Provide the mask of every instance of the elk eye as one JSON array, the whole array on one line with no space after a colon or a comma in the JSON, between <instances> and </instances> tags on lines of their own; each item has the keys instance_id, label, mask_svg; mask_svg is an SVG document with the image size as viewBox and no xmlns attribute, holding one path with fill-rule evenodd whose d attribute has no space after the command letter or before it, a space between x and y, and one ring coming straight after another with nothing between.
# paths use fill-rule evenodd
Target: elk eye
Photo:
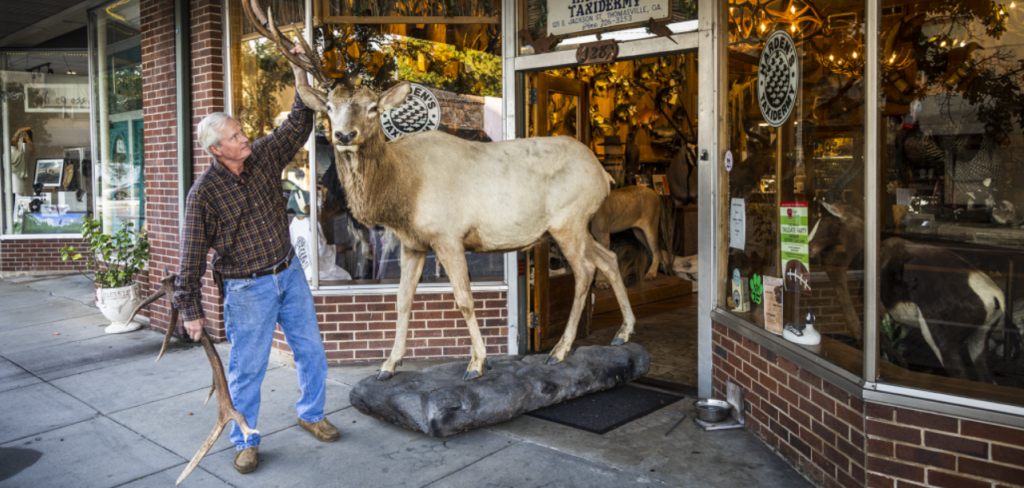
<instances>
[{"instance_id":1,"label":"elk eye","mask_svg":"<svg viewBox=\"0 0 1024 488\"><path fill-rule=\"evenodd\" d=\"M373 105L372 105L368 108L368 112L371 114L376 114L377 112L377 105L375 104Z\"/></svg>"}]
</instances>

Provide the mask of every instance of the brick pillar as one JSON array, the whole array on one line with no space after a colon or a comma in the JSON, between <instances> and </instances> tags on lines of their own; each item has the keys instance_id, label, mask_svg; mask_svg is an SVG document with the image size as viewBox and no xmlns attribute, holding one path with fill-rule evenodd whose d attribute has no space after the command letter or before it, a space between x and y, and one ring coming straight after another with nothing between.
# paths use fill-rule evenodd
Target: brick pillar
<instances>
[{"instance_id":1,"label":"brick pillar","mask_svg":"<svg viewBox=\"0 0 1024 488\"><path fill-rule=\"evenodd\" d=\"M171 272L178 272L180 224L178 217L177 116L177 105L175 89L174 2L167 0L141 0L142 28L143 94L144 100L147 219L149 223L152 254L150 268L156 270L149 279L150 289L155 291L166 265ZM209 113L223 110L224 102L221 5L218 0L192 0L190 7L190 46L192 79L191 84L192 110L193 180L213 162L198 145L194 127ZM217 339L224 339L221 301L209 270L203 280L203 305L211 335ZM171 301L162 299L151 305L151 321L155 328L167 330Z\"/></svg>"},{"instance_id":2,"label":"brick pillar","mask_svg":"<svg viewBox=\"0 0 1024 488\"><path fill-rule=\"evenodd\" d=\"M146 294L158 289L165 265L173 273L178 269L178 181L176 139L177 135L175 120L176 108L175 83L174 2L164 0L142 0L140 6L143 85L144 138L146 215L151 248L150 272ZM152 327L164 330L169 325L170 299L161 299L149 306Z\"/></svg>"},{"instance_id":3,"label":"brick pillar","mask_svg":"<svg viewBox=\"0 0 1024 488\"><path fill-rule=\"evenodd\" d=\"M213 161L200 147L195 129L204 117L215 112L224 111L224 72L222 8L220 0L192 0L190 12L191 45L192 110L193 179L202 173ZM225 339L223 324L223 311L221 298L212 278L212 266L208 266L208 271L203 280L203 306L208 324L208 332L217 339ZM208 258L212 259L212 251Z\"/></svg>"}]
</instances>

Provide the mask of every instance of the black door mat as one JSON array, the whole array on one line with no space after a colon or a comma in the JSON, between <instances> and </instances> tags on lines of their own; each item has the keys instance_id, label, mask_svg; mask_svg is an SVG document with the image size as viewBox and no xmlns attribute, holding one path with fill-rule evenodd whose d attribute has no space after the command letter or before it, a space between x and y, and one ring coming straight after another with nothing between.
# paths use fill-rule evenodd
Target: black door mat
<instances>
[{"instance_id":1,"label":"black door mat","mask_svg":"<svg viewBox=\"0 0 1024 488\"><path fill-rule=\"evenodd\" d=\"M526 415L557 423L600 435L680 400L685 397L636 387L625 386L591 394L530 412Z\"/></svg>"}]
</instances>

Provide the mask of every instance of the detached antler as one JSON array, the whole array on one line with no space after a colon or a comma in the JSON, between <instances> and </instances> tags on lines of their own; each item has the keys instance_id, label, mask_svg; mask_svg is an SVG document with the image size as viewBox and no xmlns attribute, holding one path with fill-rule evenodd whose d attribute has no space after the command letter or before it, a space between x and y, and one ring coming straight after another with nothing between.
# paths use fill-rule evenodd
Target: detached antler
<instances>
[{"instance_id":1,"label":"detached antler","mask_svg":"<svg viewBox=\"0 0 1024 488\"><path fill-rule=\"evenodd\" d=\"M329 91L333 87L335 80L326 74L323 68L323 63L317 51L311 48L300 33L297 37L305 54L295 54L291 52L295 45L292 41L281 32L274 21L273 12L269 7L265 16L258 0L243 0L242 5L248 20L259 33L276 44L284 57L293 64L313 75L322 88Z\"/></svg>"},{"instance_id":2,"label":"detached antler","mask_svg":"<svg viewBox=\"0 0 1024 488\"><path fill-rule=\"evenodd\" d=\"M180 484L195 468L212 447L223 431L229 421L234 420L239 426L245 439L254 434L258 434L258 431L249 427L244 417L234 407L227 385L226 377L220 357L207 335L204 328L200 341L203 346L213 372L213 383L205 401L204 406L216 391L217 395L218 413L217 423L200 448L177 480L176 486ZM148 298L133 311L132 318L143 308L151 304L164 295L173 297L175 279L178 275L170 274L166 266L165 267L160 289ZM162 357L171 338L178 316L178 311L172 304L170 320L157 361Z\"/></svg>"}]
</instances>

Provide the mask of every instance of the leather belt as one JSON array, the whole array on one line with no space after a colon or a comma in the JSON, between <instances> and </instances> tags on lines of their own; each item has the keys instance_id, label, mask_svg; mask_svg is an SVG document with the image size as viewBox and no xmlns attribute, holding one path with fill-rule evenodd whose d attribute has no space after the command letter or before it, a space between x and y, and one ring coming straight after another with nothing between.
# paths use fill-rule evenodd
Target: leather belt
<instances>
[{"instance_id":1,"label":"leather belt","mask_svg":"<svg viewBox=\"0 0 1024 488\"><path fill-rule=\"evenodd\" d=\"M294 248L291 248L289 253L285 260L270 268L256 272L252 276L253 278L257 278L269 275L275 275L284 271L290 266L290 261L294 258L295 254Z\"/></svg>"}]
</instances>

